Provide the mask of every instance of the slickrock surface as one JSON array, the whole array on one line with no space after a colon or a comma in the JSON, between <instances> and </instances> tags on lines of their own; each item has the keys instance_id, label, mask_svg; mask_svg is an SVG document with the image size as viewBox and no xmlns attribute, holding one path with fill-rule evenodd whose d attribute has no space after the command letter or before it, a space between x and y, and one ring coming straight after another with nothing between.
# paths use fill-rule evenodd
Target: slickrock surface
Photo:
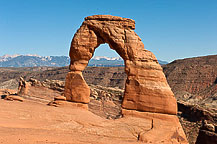
<instances>
[{"instance_id":1,"label":"slickrock surface","mask_svg":"<svg viewBox=\"0 0 217 144\"><path fill-rule=\"evenodd\" d=\"M30 94L28 91L28 96L23 96L29 100L46 104L53 99L53 95L57 101L53 101L50 105L61 107L75 107L73 106L79 107L83 109L87 109L97 115L103 118L110 119L116 119L122 117L121 110L121 102L123 98L123 94L124 90L116 88L99 86L95 85L89 85L91 90L90 95L90 102L88 105L88 107L81 103L73 103L65 101L65 97L61 96L61 95L64 90L64 82L57 80L48 80L41 82L35 79L31 78L30 80L24 83L29 83L30 87L29 88ZM179 111L178 115L187 137L189 141L189 143L194 144L197 138L201 124L200 120L207 120L215 122L217 119L214 112L212 113L203 109L198 106L191 105L187 105L187 103L182 103L178 102ZM0 95L6 95L13 94L16 92L9 90L2 90ZM134 111L130 111L131 113L128 112L129 115L133 113L134 115L138 116L138 112ZM143 118L147 118L147 114L143 113ZM43 96L40 92L41 89L43 92ZM58 92L60 96L55 96ZM162 119L163 118L168 117L163 115ZM37 99L34 97L38 96ZM44 90L47 89L49 90ZM126 114L126 109L125 112ZM174 119L175 121L175 116Z\"/></svg>"},{"instance_id":2,"label":"slickrock surface","mask_svg":"<svg viewBox=\"0 0 217 144\"><path fill-rule=\"evenodd\" d=\"M110 120L102 118L86 110L79 109L75 107L53 107L45 105L41 103L34 102L26 100L25 102L10 101L0 100L0 143L5 144L12 143L10 144L16 143L21 144L38 143L42 144L49 143L72 144L85 144L89 143L100 144L117 144L121 143L128 144L136 144L143 143L137 140L141 139L148 143L177 143L177 139L181 141L179 143L185 143L182 139L182 137L176 133L176 128L172 123L177 119L163 119L153 118L154 122L152 125L152 117L146 118L147 119L141 118L128 116L120 119L114 120ZM142 138L145 133L149 136L148 139ZM157 128L157 131L154 129Z\"/></svg>"},{"instance_id":3,"label":"slickrock surface","mask_svg":"<svg viewBox=\"0 0 217 144\"><path fill-rule=\"evenodd\" d=\"M107 91L103 91L103 87L90 86L91 88L91 101L89 107L90 111L88 111L87 104L68 102L63 99L61 95L63 91L60 89L65 85L60 81L52 81L46 80L44 83L31 78L29 81L24 81L21 77L21 82L22 82L28 85L28 89L23 85L20 86L19 91L25 91L21 96L26 99L22 103L14 101L10 101L0 100L0 116L1 114L0 123L0 143L62 143L101 143L105 144L116 143L156 143L187 143L184 133L178 120L177 116L173 115L145 112L137 112L134 110L123 110L124 118L116 109L121 110L120 105L118 108L118 101L120 103L121 97L117 99L122 90L117 90L113 88L108 88ZM56 96L56 107L51 107L46 105L48 100ZM101 103L106 106L101 107ZM96 104L97 98L99 105ZM4 94L5 94L5 91L0 91ZM99 106L100 110L95 108Z\"/></svg>"},{"instance_id":4,"label":"slickrock surface","mask_svg":"<svg viewBox=\"0 0 217 144\"><path fill-rule=\"evenodd\" d=\"M169 114L177 114L177 108L176 101L172 92L167 82L161 67L158 62L155 56L149 51L145 49L143 44L139 36L133 31L135 28L135 21L130 19L107 15L96 15L94 16L90 16L85 18L85 20L75 34L71 43L70 54L71 63L70 64L70 70L75 73L83 71L92 57L95 50L100 44L107 43L109 44L110 48L114 49L125 61L125 71L127 75L127 80L125 86L124 98L123 100L122 107L125 109L137 110L142 111ZM88 103L87 97L81 98L83 91L89 91L89 88L87 88L84 79L81 84L69 82L75 80L72 73L69 73L67 77L70 77L70 79L66 78L65 95L67 100L77 102ZM79 94L75 87L84 88Z\"/></svg>"}]
</instances>

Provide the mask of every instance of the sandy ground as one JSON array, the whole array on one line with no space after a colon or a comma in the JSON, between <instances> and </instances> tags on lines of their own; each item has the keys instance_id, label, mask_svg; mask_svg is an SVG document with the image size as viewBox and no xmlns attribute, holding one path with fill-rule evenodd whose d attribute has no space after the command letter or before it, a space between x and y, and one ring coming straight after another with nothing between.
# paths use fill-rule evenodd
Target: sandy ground
<instances>
[{"instance_id":1,"label":"sandy ground","mask_svg":"<svg viewBox=\"0 0 217 144\"><path fill-rule=\"evenodd\" d=\"M30 101L19 102L17 101L7 101L0 98L0 143L15 144L15 143L26 144L34 143L39 144L49 143L56 144L78 144L89 143L93 144L106 143L140 143L137 140L138 134L139 132L149 130L151 127L151 121L139 118L129 117L122 118L117 120L112 120L104 119L86 110L76 108L68 107L58 107L48 106L44 104Z\"/></svg>"}]
</instances>

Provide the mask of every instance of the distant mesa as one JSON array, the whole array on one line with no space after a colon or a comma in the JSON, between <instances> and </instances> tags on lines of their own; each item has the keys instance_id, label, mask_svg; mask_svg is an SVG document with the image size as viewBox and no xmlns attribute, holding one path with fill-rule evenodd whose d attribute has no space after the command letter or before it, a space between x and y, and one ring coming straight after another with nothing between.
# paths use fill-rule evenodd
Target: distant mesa
<instances>
[{"instance_id":1,"label":"distant mesa","mask_svg":"<svg viewBox=\"0 0 217 144\"><path fill-rule=\"evenodd\" d=\"M68 66L70 63L70 58L66 56L41 56L33 54L21 55L18 54L14 55L8 55L0 56L0 67L31 67L44 66L59 67ZM95 56L89 61L88 66L105 67L122 67L124 66L124 62L122 58L118 57L113 57L99 56ZM167 62L165 61L158 60L161 65L167 64Z\"/></svg>"}]
</instances>

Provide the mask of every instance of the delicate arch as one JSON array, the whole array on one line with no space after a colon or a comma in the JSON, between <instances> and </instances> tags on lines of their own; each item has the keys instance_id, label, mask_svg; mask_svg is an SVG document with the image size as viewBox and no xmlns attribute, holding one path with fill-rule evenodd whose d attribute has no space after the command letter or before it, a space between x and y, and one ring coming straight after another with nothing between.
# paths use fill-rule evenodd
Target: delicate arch
<instances>
[{"instance_id":1,"label":"delicate arch","mask_svg":"<svg viewBox=\"0 0 217 144\"><path fill-rule=\"evenodd\" d=\"M110 48L114 49L124 60L125 64L125 71L127 75L127 80L126 80L124 96L122 107L123 109L143 111L147 112L151 112L173 114L177 114L177 106L176 101L172 92L167 82L164 74L161 67L158 62L155 56L149 51L145 49L140 37L134 32L135 26L135 21L127 18L123 18L115 16L105 15L95 15L84 18L85 20L77 31L72 40L69 54L71 59L70 68L71 72L68 73L66 77L65 95L67 100L70 101L84 103L89 103L90 90L83 77L81 73L87 65L89 60L91 59L95 50L100 44L107 43L109 44Z\"/></svg>"}]
</instances>

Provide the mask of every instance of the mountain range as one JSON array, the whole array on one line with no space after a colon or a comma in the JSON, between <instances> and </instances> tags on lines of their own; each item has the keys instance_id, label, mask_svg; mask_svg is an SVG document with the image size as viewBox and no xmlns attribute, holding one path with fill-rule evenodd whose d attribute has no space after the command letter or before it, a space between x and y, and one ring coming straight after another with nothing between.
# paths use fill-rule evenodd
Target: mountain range
<instances>
[{"instance_id":1,"label":"mountain range","mask_svg":"<svg viewBox=\"0 0 217 144\"><path fill-rule=\"evenodd\" d=\"M8 55L0 56L0 67L29 67L46 66L50 66L59 67L66 66L70 64L70 58L66 56L42 56L29 54L25 55L21 55L15 54L17 55ZM124 62L122 58L118 57L113 57L99 56L95 56L89 61L88 66L105 67L117 67L124 66ZM168 62L159 60L159 62L161 65L168 64L166 63Z\"/></svg>"}]
</instances>

